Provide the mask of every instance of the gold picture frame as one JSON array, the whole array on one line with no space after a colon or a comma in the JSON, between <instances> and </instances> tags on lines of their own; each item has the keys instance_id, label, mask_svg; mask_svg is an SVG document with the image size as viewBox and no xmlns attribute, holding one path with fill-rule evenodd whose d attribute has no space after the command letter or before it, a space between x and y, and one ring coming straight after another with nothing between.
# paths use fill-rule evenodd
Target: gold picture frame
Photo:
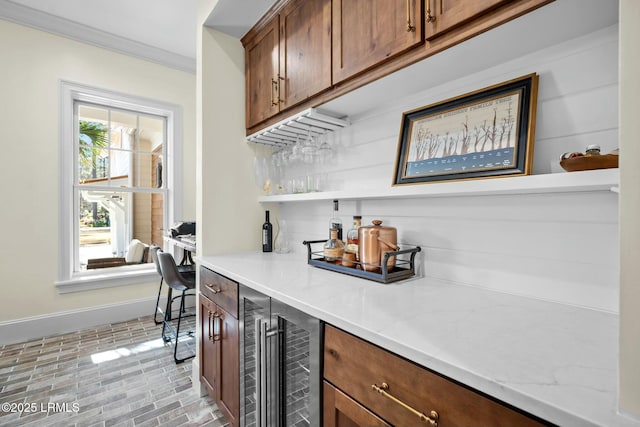
<instances>
[{"instance_id":1,"label":"gold picture frame","mask_svg":"<svg viewBox=\"0 0 640 427\"><path fill-rule=\"evenodd\" d=\"M531 175L537 98L538 75L534 73L506 82L403 113L402 118L394 174L393 185L414 184L469 179L478 179L526 175Z\"/></svg>"}]
</instances>

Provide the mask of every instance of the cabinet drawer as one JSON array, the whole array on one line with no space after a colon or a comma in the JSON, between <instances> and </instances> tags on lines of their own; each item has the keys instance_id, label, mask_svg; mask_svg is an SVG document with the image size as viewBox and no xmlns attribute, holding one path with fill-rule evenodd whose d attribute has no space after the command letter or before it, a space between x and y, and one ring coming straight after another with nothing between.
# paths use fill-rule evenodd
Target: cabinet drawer
<instances>
[{"instance_id":1,"label":"cabinet drawer","mask_svg":"<svg viewBox=\"0 0 640 427\"><path fill-rule=\"evenodd\" d=\"M227 278L215 272L204 267L200 267L200 292L218 305L234 317L238 318L238 283Z\"/></svg>"},{"instance_id":2,"label":"cabinet drawer","mask_svg":"<svg viewBox=\"0 0 640 427\"><path fill-rule=\"evenodd\" d=\"M417 414L396 401L399 401L427 416L431 416L431 411L436 411L438 415L437 425L441 427L478 425L493 426L539 426L544 424L519 412L378 347L328 325L325 328L324 364L324 377L338 388L380 417L394 425L429 425L428 421L420 422ZM389 386L384 393L377 392L372 385L383 388L383 383Z\"/></svg>"},{"instance_id":3,"label":"cabinet drawer","mask_svg":"<svg viewBox=\"0 0 640 427\"><path fill-rule=\"evenodd\" d=\"M377 427L392 427L392 426L352 399L325 381L324 383L323 396L324 401L323 406L323 425L326 427L352 427L356 426Z\"/></svg>"}]
</instances>

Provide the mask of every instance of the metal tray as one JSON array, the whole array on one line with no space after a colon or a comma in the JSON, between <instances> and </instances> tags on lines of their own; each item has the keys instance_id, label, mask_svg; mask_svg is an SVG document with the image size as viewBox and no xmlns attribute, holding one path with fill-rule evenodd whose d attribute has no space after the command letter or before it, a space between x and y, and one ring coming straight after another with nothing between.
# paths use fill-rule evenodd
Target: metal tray
<instances>
[{"instance_id":1,"label":"metal tray","mask_svg":"<svg viewBox=\"0 0 640 427\"><path fill-rule=\"evenodd\" d=\"M362 270L362 263L356 261L352 261L357 265L353 268L325 261L323 253L323 245L328 240L314 240L312 241L304 241L303 244L307 246L308 254L308 264L312 265L316 267L366 279L386 284L406 279L415 276L415 255L422 250L419 246L387 252L384 255L382 266L375 266L380 269L379 273ZM387 259L392 256L396 257L395 266L390 272L387 267ZM317 245L314 251L311 245Z\"/></svg>"}]
</instances>

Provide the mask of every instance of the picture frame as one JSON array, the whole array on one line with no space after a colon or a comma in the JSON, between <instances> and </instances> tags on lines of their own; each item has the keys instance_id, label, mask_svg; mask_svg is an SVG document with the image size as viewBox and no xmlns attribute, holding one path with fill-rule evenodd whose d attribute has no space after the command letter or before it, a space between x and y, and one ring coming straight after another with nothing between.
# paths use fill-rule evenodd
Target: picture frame
<instances>
[{"instance_id":1,"label":"picture frame","mask_svg":"<svg viewBox=\"0 0 640 427\"><path fill-rule=\"evenodd\" d=\"M459 180L492 178L525 175L531 175L537 98L538 75L534 73L403 113L401 123L394 174L393 185L416 184Z\"/></svg>"}]
</instances>

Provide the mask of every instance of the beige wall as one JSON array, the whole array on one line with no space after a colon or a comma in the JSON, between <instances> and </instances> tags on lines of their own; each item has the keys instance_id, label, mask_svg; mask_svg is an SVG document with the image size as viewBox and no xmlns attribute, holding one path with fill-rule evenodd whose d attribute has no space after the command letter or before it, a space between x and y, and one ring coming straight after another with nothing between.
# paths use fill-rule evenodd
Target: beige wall
<instances>
[{"instance_id":1,"label":"beige wall","mask_svg":"<svg viewBox=\"0 0 640 427\"><path fill-rule=\"evenodd\" d=\"M640 337L640 327L638 320L640 309L640 171L637 164L640 154L640 122L637 117L640 110L640 52L637 47L640 36L640 29L637 24L640 19L640 3L636 0L620 0L620 147L621 151L620 218L620 363L620 406L623 411L640 414Z\"/></svg>"},{"instance_id":2,"label":"beige wall","mask_svg":"<svg viewBox=\"0 0 640 427\"><path fill-rule=\"evenodd\" d=\"M196 205L198 227L197 240L198 256L260 249L261 240L260 228L263 211L257 202L258 190L253 181L251 148L245 143L244 51L241 43L237 40L204 26L205 22L218 0L198 0L198 53L196 95L197 162L196 167L197 196ZM206 391L200 384L199 363L193 363L192 380L195 388L204 395ZM200 354L200 341L196 353Z\"/></svg>"},{"instance_id":3,"label":"beige wall","mask_svg":"<svg viewBox=\"0 0 640 427\"><path fill-rule=\"evenodd\" d=\"M59 295L54 285L57 267L58 231L59 129L60 79L175 104L183 107L184 181L184 217L195 218L195 79L194 75L77 42L23 26L0 20L0 56L2 60L0 86L0 143L2 147L2 166L0 172L2 203L0 222L3 226L2 241L0 248L0 286L2 290L2 306L0 322L152 297L157 293L157 283L129 286Z\"/></svg>"},{"instance_id":4,"label":"beige wall","mask_svg":"<svg viewBox=\"0 0 640 427\"><path fill-rule=\"evenodd\" d=\"M254 182L252 168L253 150L245 141L244 50L239 40L206 27L201 27L201 54L198 66L198 112L197 116L198 140L198 195L198 255L210 255L225 252L233 252L259 249L261 242L262 209L257 201L258 189Z\"/></svg>"}]
</instances>

